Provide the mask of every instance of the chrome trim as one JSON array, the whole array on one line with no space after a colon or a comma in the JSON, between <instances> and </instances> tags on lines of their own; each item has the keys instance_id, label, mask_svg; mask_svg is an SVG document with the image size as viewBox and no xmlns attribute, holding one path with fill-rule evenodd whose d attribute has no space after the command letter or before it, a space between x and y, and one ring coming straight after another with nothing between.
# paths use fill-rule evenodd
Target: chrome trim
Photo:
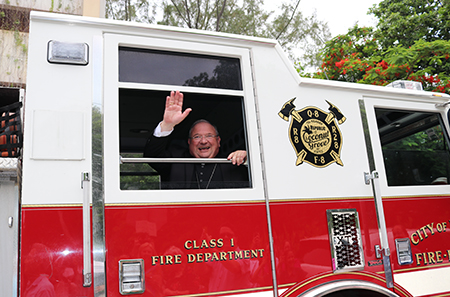
<instances>
[{"instance_id":1,"label":"chrome trim","mask_svg":"<svg viewBox=\"0 0 450 297\"><path fill-rule=\"evenodd\" d=\"M90 215L90 190L91 192L90 183L90 176L89 172L81 172L81 187L83 191L83 254L83 272L82 270L83 278L83 287L90 287L92 283L91 262L91 234L90 230L91 224Z\"/></svg>"},{"instance_id":2,"label":"chrome trim","mask_svg":"<svg viewBox=\"0 0 450 297\"><path fill-rule=\"evenodd\" d=\"M92 182L92 220L93 276L93 289L95 297L102 297L106 296L106 281L105 248L104 215L104 185L103 174L104 170L103 163L103 125L103 76L102 72L103 68L103 36L94 36L92 49L93 84L92 121L92 174L91 178Z\"/></svg>"},{"instance_id":3,"label":"chrome trim","mask_svg":"<svg viewBox=\"0 0 450 297\"><path fill-rule=\"evenodd\" d=\"M377 259L381 259L382 257L382 247L381 249L380 245L375 245L375 251L376 257Z\"/></svg>"},{"instance_id":4,"label":"chrome trim","mask_svg":"<svg viewBox=\"0 0 450 297\"><path fill-rule=\"evenodd\" d=\"M369 168L371 172L375 170L375 165L371 139L369 131L367 116L364 100L360 99L359 101L360 111L363 128L364 136L369 164ZM366 184L369 184L367 180L366 179Z\"/></svg>"},{"instance_id":5,"label":"chrome trim","mask_svg":"<svg viewBox=\"0 0 450 297\"><path fill-rule=\"evenodd\" d=\"M370 173L364 172L365 182L368 185L372 180L372 188L374 196L377 217L381 247L384 268L387 288L393 288L394 285L393 280L393 275L390 258L390 250L389 245L386 225L383 204L379 182L379 175L376 170L370 134L367 118L365 103L363 99L359 99L359 103L362 122L366 145L368 159L369 163Z\"/></svg>"},{"instance_id":6,"label":"chrome trim","mask_svg":"<svg viewBox=\"0 0 450 297\"><path fill-rule=\"evenodd\" d=\"M391 291L385 288L367 281L351 280L341 280L343 281L338 281L327 283L318 287L309 290L296 296L299 297L321 297L331 293L338 292L344 290L357 289L361 289L376 292L384 295L388 297L398 297L398 295Z\"/></svg>"},{"instance_id":7,"label":"chrome trim","mask_svg":"<svg viewBox=\"0 0 450 297\"><path fill-rule=\"evenodd\" d=\"M229 160L225 158L124 158L120 157L120 163L175 163L231 163L231 160Z\"/></svg>"},{"instance_id":8,"label":"chrome trim","mask_svg":"<svg viewBox=\"0 0 450 297\"><path fill-rule=\"evenodd\" d=\"M393 288L393 276L391 264L390 259L390 251L388 238L386 225L383 205L378 175L377 171L373 171L371 181L372 179L372 184L375 202L379 232L383 262L387 287L389 288Z\"/></svg>"},{"instance_id":9,"label":"chrome trim","mask_svg":"<svg viewBox=\"0 0 450 297\"><path fill-rule=\"evenodd\" d=\"M263 180L264 197L265 201L266 212L268 227L269 243L271 262L272 275L273 287L273 296L278 297L278 288L276 270L276 260L274 252L274 245L272 228L270 208L268 188L265 165L264 152L262 141L262 134L259 115L260 115L259 109L258 98L254 75L254 67L252 53L250 50L249 54L253 86L253 92L255 101L255 105L257 124L260 153L261 161L261 172Z\"/></svg>"},{"instance_id":10,"label":"chrome trim","mask_svg":"<svg viewBox=\"0 0 450 297\"><path fill-rule=\"evenodd\" d=\"M90 173L86 171L81 173L81 188L84 189L85 189L84 186L84 182L89 182L90 180Z\"/></svg>"},{"instance_id":11,"label":"chrome trim","mask_svg":"<svg viewBox=\"0 0 450 297\"><path fill-rule=\"evenodd\" d=\"M228 160L224 158L124 158L120 157L120 163L231 163L231 160Z\"/></svg>"}]
</instances>

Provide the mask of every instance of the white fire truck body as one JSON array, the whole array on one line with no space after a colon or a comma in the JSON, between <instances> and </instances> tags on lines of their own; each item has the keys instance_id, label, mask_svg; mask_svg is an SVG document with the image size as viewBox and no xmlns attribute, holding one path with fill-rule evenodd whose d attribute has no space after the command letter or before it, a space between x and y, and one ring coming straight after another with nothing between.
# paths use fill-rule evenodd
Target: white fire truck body
<instances>
[{"instance_id":1,"label":"white fire truck body","mask_svg":"<svg viewBox=\"0 0 450 297\"><path fill-rule=\"evenodd\" d=\"M37 296L42 291L54 296L218 296L231 294L301 296L443 296L450 294L450 196L447 181L450 174L448 106L449 96L422 91L301 78L276 42L271 40L210 32L35 12L31 16L26 96L23 102L23 148L20 157L2 158L14 163L12 169L2 165L0 187L3 205L12 204L3 215L10 225L1 229L12 246L2 247L2 259L15 273L1 272L10 296ZM184 93L184 108L191 107L193 111L172 133L172 145L186 150L189 125L203 117L218 126L222 151L226 154L237 149L246 149L248 157L245 167L248 179L236 182L215 182L216 167L205 177L206 185L198 176L181 185L166 180L152 167L173 162L193 167L217 163L232 166L225 160L144 158L145 145L162 117L166 97L172 89Z\"/></svg>"}]
</instances>

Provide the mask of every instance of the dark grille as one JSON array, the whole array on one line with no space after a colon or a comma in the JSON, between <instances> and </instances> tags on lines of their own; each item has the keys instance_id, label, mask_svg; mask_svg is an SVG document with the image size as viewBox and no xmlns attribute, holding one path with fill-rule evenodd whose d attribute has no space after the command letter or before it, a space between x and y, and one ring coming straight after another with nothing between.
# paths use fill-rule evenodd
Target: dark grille
<instances>
[{"instance_id":1,"label":"dark grille","mask_svg":"<svg viewBox=\"0 0 450 297\"><path fill-rule=\"evenodd\" d=\"M329 227L333 261L333 270L351 270L358 269L364 266L364 262L361 243L357 210L328 210Z\"/></svg>"}]
</instances>

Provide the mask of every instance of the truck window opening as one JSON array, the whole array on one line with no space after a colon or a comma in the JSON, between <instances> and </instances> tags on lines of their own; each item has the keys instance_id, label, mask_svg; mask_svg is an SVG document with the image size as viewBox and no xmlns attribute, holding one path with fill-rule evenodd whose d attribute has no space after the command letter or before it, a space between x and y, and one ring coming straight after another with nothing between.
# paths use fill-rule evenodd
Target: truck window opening
<instances>
[{"instance_id":1,"label":"truck window opening","mask_svg":"<svg viewBox=\"0 0 450 297\"><path fill-rule=\"evenodd\" d=\"M246 133L244 121L243 98L238 96L192 93L185 93L184 108L191 107L193 112L181 124L176 127L171 136L170 146L183 150L188 148L187 140L190 126L198 119L205 119L216 125L219 131L221 139L221 152L226 155L235 150L247 150ZM162 119L167 91L158 91L126 89L119 89L119 96L120 155L124 158L142 158L147 139L152 135L154 129ZM143 190L167 188L196 188L195 184L188 182L182 185L161 180L160 173L147 163L120 164L120 190ZM238 182L212 183L209 188L234 188L251 187L250 177L246 182Z\"/></svg>"},{"instance_id":2,"label":"truck window opening","mask_svg":"<svg viewBox=\"0 0 450 297\"><path fill-rule=\"evenodd\" d=\"M387 179L389 186L431 185L448 184L448 180L450 173L450 163L449 142L439 114L426 112L393 110L376 108L376 112L379 134L381 142L384 161Z\"/></svg>"}]
</instances>

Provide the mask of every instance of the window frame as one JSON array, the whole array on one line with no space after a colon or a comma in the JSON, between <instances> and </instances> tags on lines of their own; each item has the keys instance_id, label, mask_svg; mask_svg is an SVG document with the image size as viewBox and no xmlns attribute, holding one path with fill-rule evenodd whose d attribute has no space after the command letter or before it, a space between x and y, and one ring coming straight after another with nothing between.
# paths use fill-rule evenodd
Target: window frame
<instances>
[{"instance_id":1,"label":"window frame","mask_svg":"<svg viewBox=\"0 0 450 297\"><path fill-rule=\"evenodd\" d=\"M264 199L263 189L262 170L258 140L257 118L253 90L252 71L250 59L250 49L240 46L228 46L221 44L222 40L216 44L183 40L167 39L156 37L131 36L116 34L104 34L104 128L104 175L105 203L111 204L148 203L175 203L233 201L252 201ZM180 189L172 190L167 189L157 190L120 190L119 131L119 89L156 90L169 92L173 90L189 93L198 93L236 96L243 98L244 118L244 127L247 133L248 159L252 188L209 189L205 190L189 189L184 190ZM236 90L140 83L128 83L119 82L118 61L119 49L123 46L165 51L175 51L203 55L222 56L240 59L243 90Z\"/></svg>"},{"instance_id":2,"label":"window frame","mask_svg":"<svg viewBox=\"0 0 450 297\"><path fill-rule=\"evenodd\" d=\"M386 98L364 97L366 112L375 166L375 170L379 173L380 189L383 195L392 197L401 196L442 195L443 191L443 187L447 187L450 185L395 185L389 186L386 171L381 143L376 116L375 109L389 109L403 111L432 113L440 115L440 121L443 125L443 132L447 134L445 138L449 139L448 132L448 124L446 114L446 110L436 108L435 103L430 98L428 102L418 99L409 101L401 100L397 98L393 99Z\"/></svg>"}]
</instances>

